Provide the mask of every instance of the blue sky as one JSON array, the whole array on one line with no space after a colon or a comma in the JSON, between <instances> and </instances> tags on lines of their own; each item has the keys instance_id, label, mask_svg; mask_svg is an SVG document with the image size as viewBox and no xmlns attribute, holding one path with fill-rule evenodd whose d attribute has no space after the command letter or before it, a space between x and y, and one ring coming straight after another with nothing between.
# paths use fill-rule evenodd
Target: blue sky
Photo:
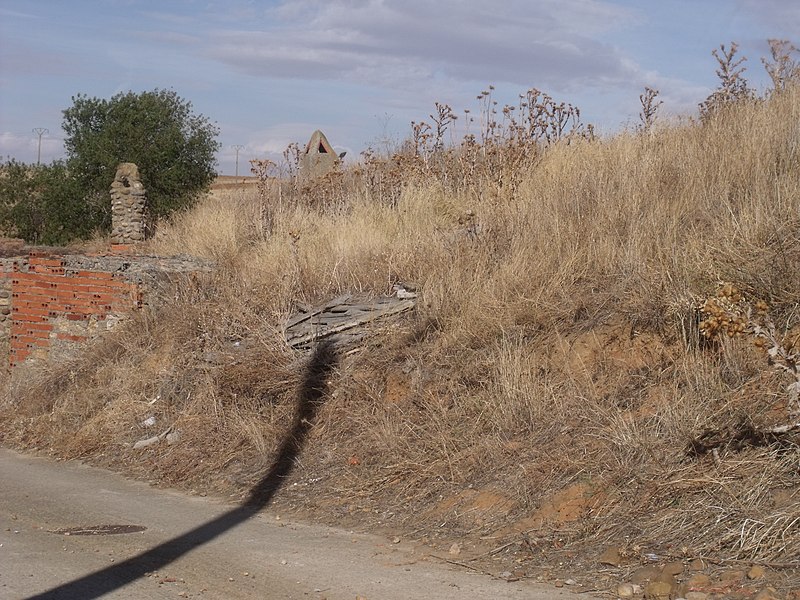
<instances>
[{"instance_id":1,"label":"blue sky","mask_svg":"<svg viewBox=\"0 0 800 600\"><path fill-rule=\"evenodd\" d=\"M584 121L594 123L602 134L637 122L640 95L645 85L660 89L664 115L691 114L716 85L716 63L710 52L722 43L739 42L741 54L748 58L746 75L756 89L766 88L767 80L760 58L768 54L767 38L789 39L800 46L800 0L56 0L0 0L0 156L35 163L37 154L36 126L50 130L42 139L42 162L63 156L61 114L78 92L107 99L119 92L172 88L220 127L219 172L234 173L234 144L241 144L239 173L247 172L249 158L276 157L292 140L305 143L314 129L321 128L336 148L356 158L364 148L406 138L411 120L426 120L436 101L448 103L460 114L465 108L477 111L475 96L492 83L501 106L532 86L580 107Z\"/></svg>"}]
</instances>

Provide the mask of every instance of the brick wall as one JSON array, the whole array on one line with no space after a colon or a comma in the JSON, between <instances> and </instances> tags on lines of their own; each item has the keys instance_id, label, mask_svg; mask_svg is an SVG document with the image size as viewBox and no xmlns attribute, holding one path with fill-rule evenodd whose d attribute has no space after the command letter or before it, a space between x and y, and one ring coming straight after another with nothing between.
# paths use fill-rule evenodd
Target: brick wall
<instances>
[{"instance_id":1,"label":"brick wall","mask_svg":"<svg viewBox=\"0 0 800 600\"><path fill-rule=\"evenodd\" d=\"M80 344L110 329L128 314L163 298L164 282L180 283L180 275L209 269L209 265L195 259L180 257L175 258L60 254L44 250L33 250L26 256L0 259L0 350L6 351L12 368L28 360L42 359L55 354L74 351Z\"/></svg>"}]
</instances>

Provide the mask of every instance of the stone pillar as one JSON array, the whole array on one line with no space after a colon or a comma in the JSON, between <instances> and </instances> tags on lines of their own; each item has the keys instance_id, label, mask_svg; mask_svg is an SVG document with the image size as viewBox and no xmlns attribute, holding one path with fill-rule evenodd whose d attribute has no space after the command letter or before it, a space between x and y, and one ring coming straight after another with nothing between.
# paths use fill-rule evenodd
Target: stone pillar
<instances>
[{"instance_id":1,"label":"stone pillar","mask_svg":"<svg viewBox=\"0 0 800 600\"><path fill-rule=\"evenodd\" d=\"M111 186L112 216L112 224L111 239L112 247L119 249L126 249L130 246L143 241L146 236L147 227L146 218L146 193L140 178L138 167L132 163L121 163L118 167L115 178Z\"/></svg>"}]
</instances>

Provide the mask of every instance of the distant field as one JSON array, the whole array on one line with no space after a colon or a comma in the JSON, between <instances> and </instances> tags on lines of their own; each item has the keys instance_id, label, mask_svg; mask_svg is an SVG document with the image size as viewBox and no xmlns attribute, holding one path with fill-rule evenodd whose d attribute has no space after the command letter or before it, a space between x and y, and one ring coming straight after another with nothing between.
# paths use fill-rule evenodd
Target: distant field
<instances>
[{"instance_id":1,"label":"distant field","mask_svg":"<svg viewBox=\"0 0 800 600\"><path fill-rule=\"evenodd\" d=\"M224 189L230 189L246 187L258 184L258 178L250 176L239 176L219 175L211 185L211 190Z\"/></svg>"}]
</instances>

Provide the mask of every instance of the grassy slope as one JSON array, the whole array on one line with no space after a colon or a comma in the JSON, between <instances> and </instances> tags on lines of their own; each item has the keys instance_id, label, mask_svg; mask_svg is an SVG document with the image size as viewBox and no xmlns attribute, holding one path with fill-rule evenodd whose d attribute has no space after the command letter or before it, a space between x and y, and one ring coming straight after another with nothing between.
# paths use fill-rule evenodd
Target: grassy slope
<instances>
[{"instance_id":1,"label":"grassy slope","mask_svg":"<svg viewBox=\"0 0 800 600\"><path fill-rule=\"evenodd\" d=\"M289 423L295 391L302 376L302 360L281 344L280 328L297 300L313 302L345 291L379 295L397 278L417 283L421 292L418 311L341 361L301 463L279 502L316 512L321 518L377 523L444 536L492 537L492 545L525 533L578 549L606 542L638 550L669 547L696 555L769 560L800 554L798 446L724 448L718 461L687 456L687 444L706 429L718 430L748 420L762 427L786 420L785 381L745 338L701 344L695 307L722 281L734 281L749 297L766 299L776 320L790 329L797 324L800 295L800 96L795 89L768 103L739 107L707 125L677 124L647 135L624 133L608 140L554 146L514 172L515 189L489 177L463 187L417 176L393 203L374 201L369 185L352 183L325 204L261 197L252 190L210 198L160 231L150 250L166 254L186 252L218 260L218 273L180 289L175 301L110 334L80 359L14 385L6 405L0 436L4 443L46 448L61 456L93 457L139 474L200 489L243 490L256 479ZM137 424L151 414L183 431L181 444L134 451L127 445L147 434Z\"/></svg>"}]
</instances>

